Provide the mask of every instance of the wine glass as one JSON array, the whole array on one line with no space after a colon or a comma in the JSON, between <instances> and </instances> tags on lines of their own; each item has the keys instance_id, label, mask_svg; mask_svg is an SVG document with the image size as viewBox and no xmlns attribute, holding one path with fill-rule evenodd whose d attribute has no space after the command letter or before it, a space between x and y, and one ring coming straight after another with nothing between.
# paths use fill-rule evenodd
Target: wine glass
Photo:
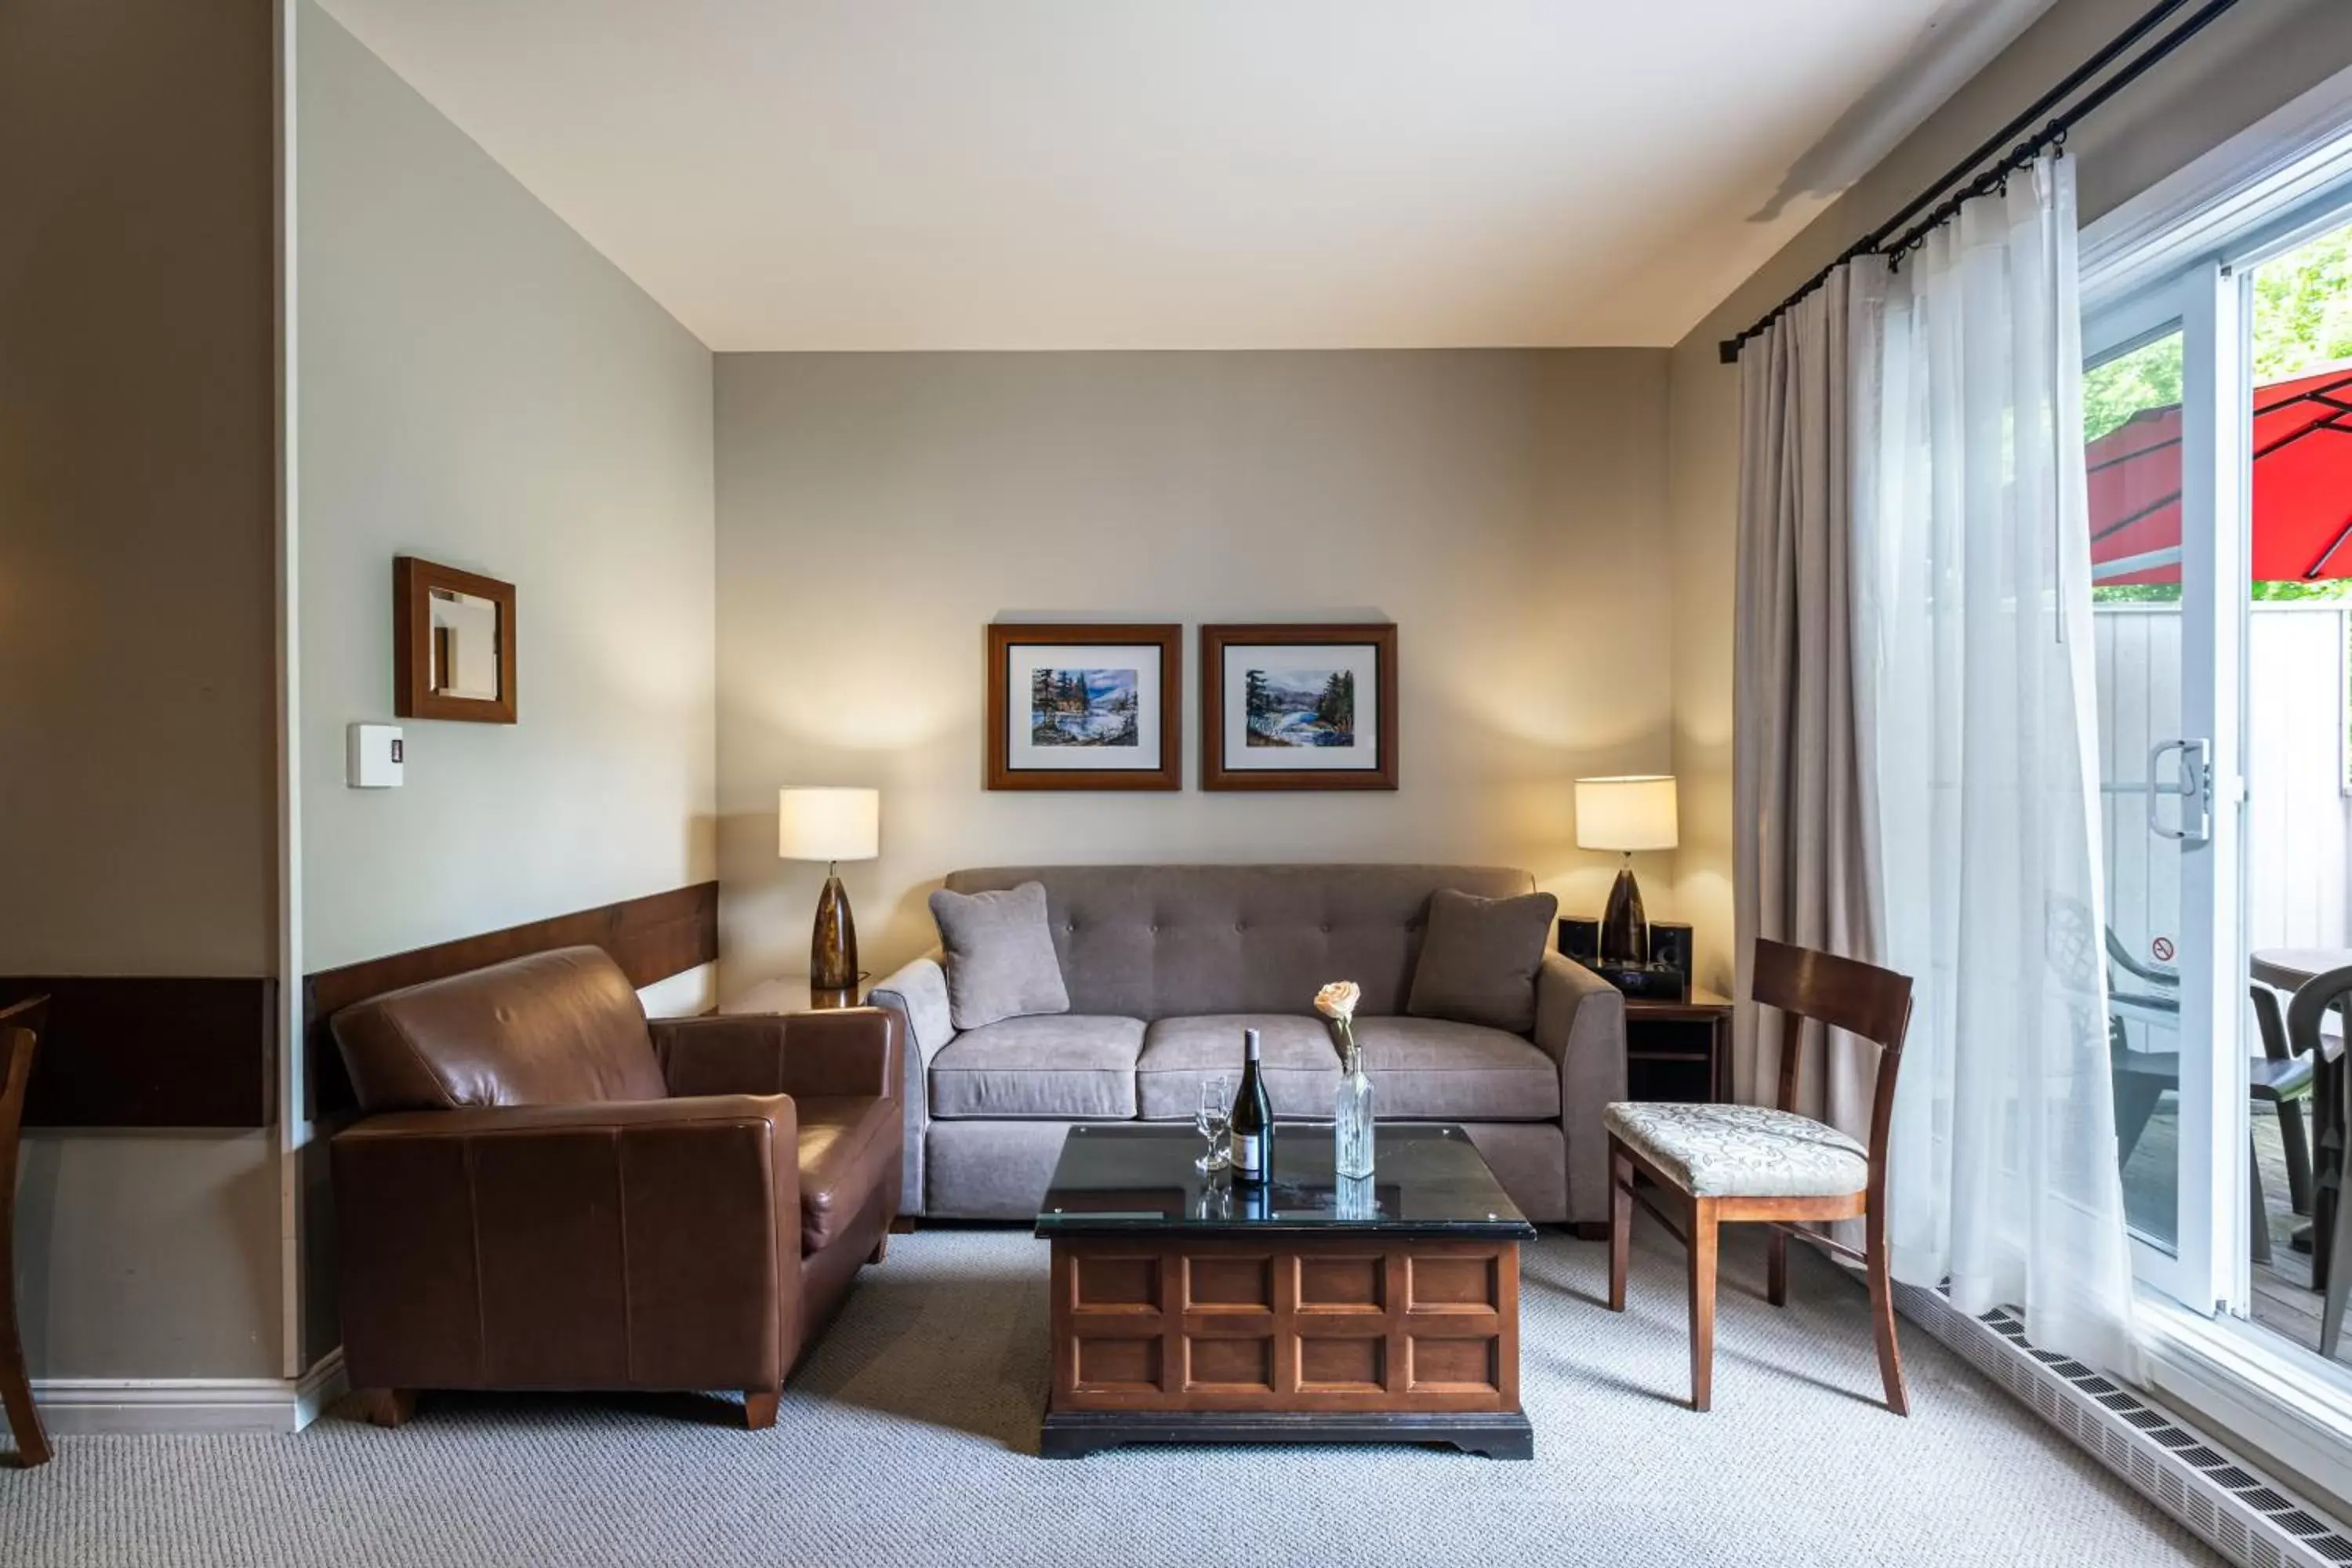
<instances>
[{"instance_id":1,"label":"wine glass","mask_svg":"<svg viewBox=\"0 0 2352 1568\"><path fill-rule=\"evenodd\" d=\"M1207 1142L1206 1153L1194 1163L1196 1169L1205 1173L1228 1169L1231 1163L1229 1150L1219 1147L1227 1131L1231 1114L1232 1089L1229 1080L1222 1076L1213 1076L1202 1081L1195 1120L1196 1128Z\"/></svg>"}]
</instances>

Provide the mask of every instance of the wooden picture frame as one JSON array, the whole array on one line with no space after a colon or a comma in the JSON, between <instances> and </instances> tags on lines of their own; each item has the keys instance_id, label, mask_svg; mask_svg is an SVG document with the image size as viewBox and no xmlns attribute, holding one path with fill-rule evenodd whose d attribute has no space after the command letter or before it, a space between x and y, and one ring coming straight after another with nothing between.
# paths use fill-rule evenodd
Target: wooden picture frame
<instances>
[{"instance_id":1,"label":"wooden picture frame","mask_svg":"<svg viewBox=\"0 0 2352 1568\"><path fill-rule=\"evenodd\" d=\"M510 584L406 555L394 562L394 707L395 717L510 724L518 721L516 588ZM469 610L484 600L493 607L495 692L468 693L457 688L455 677L447 672L457 658L457 631L436 621L436 595L444 605L465 601Z\"/></svg>"},{"instance_id":2,"label":"wooden picture frame","mask_svg":"<svg viewBox=\"0 0 2352 1568\"><path fill-rule=\"evenodd\" d=\"M1178 624L991 623L984 630L984 773L987 790L1093 791L1181 789L1183 627ZM1038 680L1051 681L1064 677L1062 702L1069 709L1055 723L1037 723ZM1047 658L1057 649L1082 662L1057 669ZM1100 738L1102 731L1116 735L1121 723L1134 735L1132 742ZM1025 712L1031 721L1017 736L1014 722Z\"/></svg>"},{"instance_id":3,"label":"wooden picture frame","mask_svg":"<svg viewBox=\"0 0 2352 1568\"><path fill-rule=\"evenodd\" d=\"M1203 625L1200 629L1200 788L1213 791L1269 791L1396 790L1399 777L1397 628L1393 623ZM1316 737L1307 742L1269 742L1264 752L1249 736L1253 719L1240 709L1255 678L1247 668L1228 673L1234 657L1259 649L1295 649L1315 666L1310 672L1334 682L1344 679L1345 744L1330 738L1340 726L1325 714L1305 711L1287 715L1286 725ZM1374 722L1369 748L1361 745L1362 720L1369 715ZM1375 689L1367 703L1360 689L1368 673Z\"/></svg>"}]
</instances>

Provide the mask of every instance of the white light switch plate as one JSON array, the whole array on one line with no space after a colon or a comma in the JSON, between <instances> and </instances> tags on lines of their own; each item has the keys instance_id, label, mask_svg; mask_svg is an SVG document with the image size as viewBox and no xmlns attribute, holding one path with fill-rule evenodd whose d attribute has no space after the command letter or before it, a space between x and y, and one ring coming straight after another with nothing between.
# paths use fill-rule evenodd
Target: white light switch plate
<instances>
[{"instance_id":1,"label":"white light switch plate","mask_svg":"<svg viewBox=\"0 0 2352 1568\"><path fill-rule=\"evenodd\" d=\"M347 726L347 784L355 788L397 787L403 784L404 766L404 731L401 726L362 722Z\"/></svg>"}]
</instances>

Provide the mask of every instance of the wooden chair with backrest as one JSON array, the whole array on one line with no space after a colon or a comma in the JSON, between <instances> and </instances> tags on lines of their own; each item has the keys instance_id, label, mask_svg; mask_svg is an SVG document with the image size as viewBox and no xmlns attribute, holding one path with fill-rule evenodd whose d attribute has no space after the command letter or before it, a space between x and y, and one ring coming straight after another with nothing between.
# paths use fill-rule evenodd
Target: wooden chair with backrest
<instances>
[{"instance_id":1,"label":"wooden chair with backrest","mask_svg":"<svg viewBox=\"0 0 2352 1568\"><path fill-rule=\"evenodd\" d=\"M1906 976L1856 961L1761 939L1755 943L1751 997L1782 1014L1777 1107L1631 1102L1607 1107L1612 1194L1609 1309L1624 1310L1633 1203L1637 1196L1687 1246L1692 1407L1701 1412L1710 1407L1719 1226L1731 1222L1769 1225L1768 1298L1777 1307L1787 1301L1787 1240L1791 1235L1864 1265L1886 1404L1898 1415L1908 1411L1894 1322L1885 1226L1886 1158L1895 1083L1911 1008L1912 982ZM1878 1050L1868 1146L1794 1110L1808 1019L1871 1042ZM1864 1221L1865 1247L1860 1251L1805 1226L1857 1217ZM1634 1188L1636 1173L1649 1177L1657 1195Z\"/></svg>"},{"instance_id":2,"label":"wooden chair with backrest","mask_svg":"<svg viewBox=\"0 0 2352 1568\"><path fill-rule=\"evenodd\" d=\"M0 1402L5 1404L20 1465L28 1468L45 1463L51 1454L32 1395L18 1328L15 1293L13 1225L20 1132L34 1055L49 1004L45 996L25 1000L0 1010L0 1066L5 1066L5 1079L0 1079Z\"/></svg>"}]
</instances>

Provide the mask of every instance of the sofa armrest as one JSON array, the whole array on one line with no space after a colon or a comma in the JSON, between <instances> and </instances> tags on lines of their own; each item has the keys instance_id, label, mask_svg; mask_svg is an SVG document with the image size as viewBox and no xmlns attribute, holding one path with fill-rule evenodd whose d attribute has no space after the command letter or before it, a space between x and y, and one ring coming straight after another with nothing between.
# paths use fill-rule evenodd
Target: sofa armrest
<instances>
[{"instance_id":1,"label":"sofa armrest","mask_svg":"<svg viewBox=\"0 0 2352 1568\"><path fill-rule=\"evenodd\" d=\"M957 1031L952 1024L941 951L938 949L911 961L870 987L868 1005L893 1008L906 1020L909 1039L926 1064L956 1037Z\"/></svg>"},{"instance_id":2,"label":"sofa armrest","mask_svg":"<svg viewBox=\"0 0 2352 1568\"><path fill-rule=\"evenodd\" d=\"M868 1003L893 1013L902 1023L904 1068L901 1082L904 1122L902 1205L904 1213L924 1213L929 1063L956 1037L949 1003L941 951L936 948L877 982L869 991Z\"/></svg>"},{"instance_id":3,"label":"sofa armrest","mask_svg":"<svg viewBox=\"0 0 2352 1568\"><path fill-rule=\"evenodd\" d=\"M795 1107L783 1097L720 1096L662 1100L411 1112L369 1118L339 1133L331 1144L346 1360L357 1386L774 1390L798 1331L801 1225Z\"/></svg>"},{"instance_id":4,"label":"sofa armrest","mask_svg":"<svg viewBox=\"0 0 2352 1568\"><path fill-rule=\"evenodd\" d=\"M725 1015L651 1021L649 1027L669 1090L675 1096L735 1095L845 1096L896 1098L900 1079L903 1022L899 1014L868 1006L768 1015Z\"/></svg>"},{"instance_id":5,"label":"sofa armrest","mask_svg":"<svg viewBox=\"0 0 2352 1568\"><path fill-rule=\"evenodd\" d=\"M1604 1106L1626 1096L1626 1051L1623 997L1616 988L1584 966L1554 952L1545 955L1538 978L1536 1043L1559 1065L1561 1095L1561 1118L1568 1159L1569 1209L1572 1223L1605 1223L1609 1216L1607 1140L1602 1120Z\"/></svg>"}]
</instances>

